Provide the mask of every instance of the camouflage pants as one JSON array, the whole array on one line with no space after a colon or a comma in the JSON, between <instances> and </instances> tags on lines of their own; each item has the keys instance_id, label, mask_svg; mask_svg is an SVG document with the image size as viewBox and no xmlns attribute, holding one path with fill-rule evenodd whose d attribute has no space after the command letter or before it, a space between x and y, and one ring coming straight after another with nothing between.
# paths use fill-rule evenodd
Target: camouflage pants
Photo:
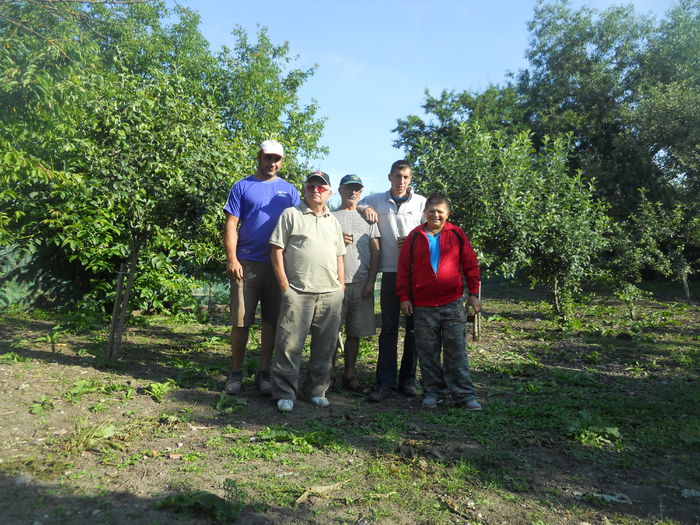
<instances>
[{"instance_id":1,"label":"camouflage pants","mask_svg":"<svg viewBox=\"0 0 700 525\"><path fill-rule=\"evenodd\" d=\"M415 336L423 386L425 395L434 395L441 399L447 398L451 394L455 401L460 402L476 399L476 393L469 370L469 366L466 348L466 315L462 299L444 305L435 307L414 306Z\"/></svg>"}]
</instances>

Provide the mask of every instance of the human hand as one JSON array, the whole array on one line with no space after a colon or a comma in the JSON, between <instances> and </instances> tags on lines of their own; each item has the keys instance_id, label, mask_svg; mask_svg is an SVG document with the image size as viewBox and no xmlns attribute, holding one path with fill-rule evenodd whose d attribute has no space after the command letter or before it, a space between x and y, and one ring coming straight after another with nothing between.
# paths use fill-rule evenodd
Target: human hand
<instances>
[{"instance_id":1,"label":"human hand","mask_svg":"<svg viewBox=\"0 0 700 525\"><path fill-rule=\"evenodd\" d=\"M371 224L374 224L378 222L378 215L376 211L372 208L370 207L366 207L363 213L365 220Z\"/></svg>"},{"instance_id":2,"label":"human hand","mask_svg":"<svg viewBox=\"0 0 700 525\"><path fill-rule=\"evenodd\" d=\"M403 237L398 237L397 240L398 247L400 250L405 241L407 237L405 236L401 236Z\"/></svg>"},{"instance_id":3,"label":"human hand","mask_svg":"<svg viewBox=\"0 0 700 525\"><path fill-rule=\"evenodd\" d=\"M401 301L400 304L400 309L403 314L408 315L412 315L413 313L413 306L411 302L411 301L406 300L408 301Z\"/></svg>"},{"instance_id":4,"label":"human hand","mask_svg":"<svg viewBox=\"0 0 700 525\"><path fill-rule=\"evenodd\" d=\"M354 239L354 238L353 234L349 233L343 232L343 237L345 246L348 246L353 243Z\"/></svg>"},{"instance_id":5,"label":"human hand","mask_svg":"<svg viewBox=\"0 0 700 525\"><path fill-rule=\"evenodd\" d=\"M226 269L227 274L231 277L237 279L243 279L243 268L240 262L237 260L235 261L228 261Z\"/></svg>"},{"instance_id":6,"label":"human hand","mask_svg":"<svg viewBox=\"0 0 700 525\"><path fill-rule=\"evenodd\" d=\"M480 302L479 298L475 296L469 296L467 301L468 305L472 306L473 310L474 309L475 313L477 313L481 310Z\"/></svg>"}]
</instances>

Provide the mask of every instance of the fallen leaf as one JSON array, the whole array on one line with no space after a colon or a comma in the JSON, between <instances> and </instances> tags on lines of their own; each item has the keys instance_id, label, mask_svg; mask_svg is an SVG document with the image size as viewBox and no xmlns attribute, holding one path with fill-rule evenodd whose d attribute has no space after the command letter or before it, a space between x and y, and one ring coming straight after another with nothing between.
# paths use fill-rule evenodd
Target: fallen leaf
<instances>
[{"instance_id":1,"label":"fallen leaf","mask_svg":"<svg viewBox=\"0 0 700 525\"><path fill-rule=\"evenodd\" d=\"M313 495L323 497L327 497L331 493L336 490L342 487L348 480L329 485L325 485L313 486L308 489L296 500L295 504L298 505L307 501L310 496Z\"/></svg>"}]
</instances>

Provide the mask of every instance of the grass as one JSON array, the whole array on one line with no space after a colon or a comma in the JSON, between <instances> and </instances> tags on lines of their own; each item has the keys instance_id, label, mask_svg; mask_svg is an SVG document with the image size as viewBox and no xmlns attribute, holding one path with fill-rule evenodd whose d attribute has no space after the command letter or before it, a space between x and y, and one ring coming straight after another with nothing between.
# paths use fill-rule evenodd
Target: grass
<instances>
[{"instance_id":1,"label":"grass","mask_svg":"<svg viewBox=\"0 0 700 525\"><path fill-rule=\"evenodd\" d=\"M279 417L272 403L249 390L241 397L222 396L223 372L229 364L226 324L201 324L190 318L148 318L130 329L119 368L107 367L93 343L102 337L103 326L77 334L61 330L61 343L71 351L55 352L57 341L36 340L62 320L54 315L5 315L0 322L6 343L0 343L0 372L14 384L2 410L11 411L13 403L26 408L14 414L29 439L2 429L7 448L0 455L0 472L9 477L27 475L108 501L126 487L136 487L151 499L135 499L135 506L161 513L184 512L205 520L261 515L280 524L292 518L312 523L449 523L501 521L519 523L597 522L602 514L611 523L681 523L699 521L699 502L679 496L684 489L700 490L700 424L698 306L675 302L640 301L632 319L625 305L613 297L593 296L579 307L569 330L561 330L550 318L549 307L535 298L522 301L505 296L485 301L484 340L470 345L470 363L485 410L471 414L447 402L434 410L419 409L419 402L398 396L377 406L346 393L331 393L331 410L316 410L301 403L289 417ZM373 381L377 339L361 342L357 376L368 385ZM259 333L254 331L245 369L257 368ZM42 513L63 503L46 497L40 505ZM42 385L40 392L20 389L22 384ZM27 504L26 517L35 516Z\"/></svg>"}]
</instances>

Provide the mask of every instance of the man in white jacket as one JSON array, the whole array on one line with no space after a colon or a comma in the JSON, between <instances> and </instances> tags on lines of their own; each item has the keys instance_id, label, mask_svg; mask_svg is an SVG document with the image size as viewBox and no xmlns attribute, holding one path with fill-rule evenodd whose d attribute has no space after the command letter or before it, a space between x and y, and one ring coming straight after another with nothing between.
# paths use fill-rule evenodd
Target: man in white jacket
<instances>
[{"instance_id":1,"label":"man in white jacket","mask_svg":"<svg viewBox=\"0 0 700 525\"><path fill-rule=\"evenodd\" d=\"M412 177L411 165L403 159L393 163L388 177L391 184L390 191L368 196L359 203L358 207L370 222L378 222L381 239L380 262L379 271L382 272L380 302L382 319L376 375L377 384L375 388L368 396L369 401L380 402L392 395L398 388L405 396L413 397L417 396L416 385L416 373L417 357L413 329L413 316L406 317L406 329L402 359L397 379L397 348L400 317L400 302L396 294L396 280L399 250L409 232L422 223L423 215L426 199L414 193L409 185Z\"/></svg>"}]
</instances>

